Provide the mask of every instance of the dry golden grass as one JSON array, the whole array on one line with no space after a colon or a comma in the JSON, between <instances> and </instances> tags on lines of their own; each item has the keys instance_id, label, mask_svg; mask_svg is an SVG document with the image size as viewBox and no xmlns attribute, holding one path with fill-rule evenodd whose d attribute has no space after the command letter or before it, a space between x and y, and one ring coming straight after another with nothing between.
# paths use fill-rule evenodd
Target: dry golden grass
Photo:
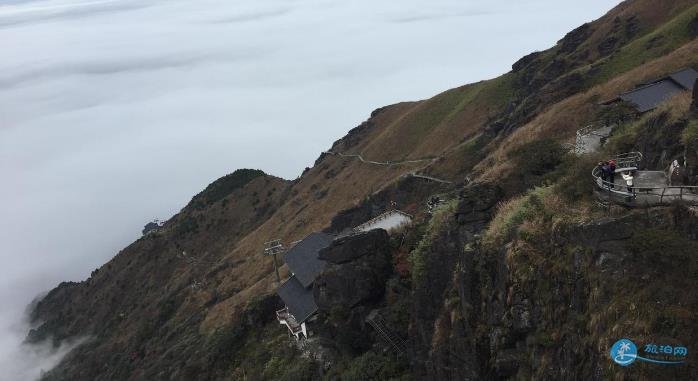
<instances>
[{"instance_id":1,"label":"dry golden grass","mask_svg":"<svg viewBox=\"0 0 698 381\"><path fill-rule=\"evenodd\" d=\"M484 161L474 168L480 172L483 180L495 180L512 169L507 159L508 152L534 140L545 138L551 138L563 141L572 139L578 129L593 121L593 117L600 108L596 103L598 99L609 99L624 91L633 88L635 84L655 79L688 66L695 66L698 62L698 41L694 40L675 51L665 56L642 65L603 84L596 86L585 92L571 97L550 107L533 120L502 140L494 143L494 151L489 155L491 162ZM685 98L675 102L685 104Z\"/></svg>"},{"instance_id":2,"label":"dry golden grass","mask_svg":"<svg viewBox=\"0 0 698 381\"><path fill-rule=\"evenodd\" d=\"M491 247L502 245L516 231L524 232L531 236L541 236L537 234L551 230L549 224L554 225L564 223L583 223L600 216L592 210L590 206L584 203L572 204L557 193L555 187L538 187L523 195L499 203L494 217L483 235L483 243ZM554 216L554 220L548 220L549 216Z\"/></svg>"},{"instance_id":3,"label":"dry golden grass","mask_svg":"<svg viewBox=\"0 0 698 381\"><path fill-rule=\"evenodd\" d=\"M686 117L688 115L693 98L691 92L686 91L672 97L661 104L655 111L657 113L667 113L669 116L671 122L675 122Z\"/></svg>"},{"instance_id":4,"label":"dry golden grass","mask_svg":"<svg viewBox=\"0 0 698 381\"><path fill-rule=\"evenodd\" d=\"M483 240L485 244L493 245L497 244L504 235L508 234L513 227L513 225L522 222L517 220L517 215L523 219L523 216L520 215L526 205L528 198L527 194L498 203L495 215L483 235Z\"/></svg>"},{"instance_id":5,"label":"dry golden grass","mask_svg":"<svg viewBox=\"0 0 698 381\"><path fill-rule=\"evenodd\" d=\"M271 259L261 255L261 248L266 240L279 238L288 243L302 238L309 233L326 227L337 212L358 204L367 196L392 183L402 175L423 165L382 167L365 164L353 159L328 157L302 177L293 187L296 193L265 222L231 249L225 259L237 263L229 272L219 275L215 281L218 293L231 296L208 311L208 315L200 328L205 332L211 332L218 327L229 324L252 296L274 291L275 284ZM449 158L451 148L458 146L463 140L480 133L488 119L498 111L507 100L507 92L492 84L506 84L502 78L460 88L426 101L401 103L387 107L372 120L374 126L364 133L353 146L338 145L338 149L363 154L370 159L382 161L407 157L436 156L446 152L445 162L453 169L446 171L456 173L463 169L457 161L463 156L454 155L454 161ZM569 139L578 128L582 127L597 110L596 100L609 98L632 87L636 83L660 76L696 62L698 58L698 42L694 41L662 58L645 64L586 92L569 98L552 106L507 138L492 144L493 151L475 170L484 178L497 179L513 169L507 157L508 152L532 140L549 137L561 140ZM524 199L516 199L500 206L500 211L488 230L490 234L506 226L508 216L523 203ZM670 8L681 9L692 1L660 2L658 15ZM615 12L619 14L633 14L633 9L623 4ZM314 195L319 190L327 190L326 196L318 200ZM653 14L639 16L651 26ZM557 208L555 199L545 199L551 208ZM336 174L329 179L324 176L330 170ZM443 119L439 114L445 109L449 114ZM422 126L422 119L433 125ZM639 0L632 3L645 3L650 0ZM525 229L535 228L526 222ZM604 24L614 17L613 11ZM599 25L596 34L604 29Z\"/></svg>"}]
</instances>

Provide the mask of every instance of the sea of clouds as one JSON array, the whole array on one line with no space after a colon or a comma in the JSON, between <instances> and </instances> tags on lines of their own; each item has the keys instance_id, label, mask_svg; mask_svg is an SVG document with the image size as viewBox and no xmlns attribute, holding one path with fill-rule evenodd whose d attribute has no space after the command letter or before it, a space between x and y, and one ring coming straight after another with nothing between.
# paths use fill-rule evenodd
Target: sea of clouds
<instances>
[{"instance_id":1,"label":"sea of clouds","mask_svg":"<svg viewBox=\"0 0 698 381\"><path fill-rule=\"evenodd\" d=\"M334 0L0 0L0 269L0 380L30 381L52 367L72 347L22 346L28 326L23 318L25 307L35 296L64 280L81 280L134 239L148 220L169 217L211 181L240 167L259 168L278 176L295 179L325 148L367 117L372 109L394 102L426 98L451 87L500 75L521 55L553 45L565 32L610 10L617 0L428 0Z\"/></svg>"}]
</instances>

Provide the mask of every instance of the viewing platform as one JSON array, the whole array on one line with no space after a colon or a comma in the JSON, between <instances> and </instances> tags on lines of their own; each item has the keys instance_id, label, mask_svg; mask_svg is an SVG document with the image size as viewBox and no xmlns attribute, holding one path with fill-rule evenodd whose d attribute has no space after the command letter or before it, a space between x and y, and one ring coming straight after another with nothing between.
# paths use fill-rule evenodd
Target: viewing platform
<instances>
[{"instance_id":1,"label":"viewing platform","mask_svg":"<svg viewBox=\"0 0 698 381\"><path fill-rule=\"evenodd\" d=\"M595 184L595 194L602 201L633 207L666 205L676 202L682 202L692 205L698 205L698 186L668 185L668 174L663 171L651 170L639 170L639 166L642 159L642 154L638 152L631 152L619 155L611 160L616 160L616 168L613 182L603 180L601 167L597 166L592 170L592 177ZM628 186L622 176L622 172L631 172L633 176L632 186Z\"/></svg>"}]
</instances>

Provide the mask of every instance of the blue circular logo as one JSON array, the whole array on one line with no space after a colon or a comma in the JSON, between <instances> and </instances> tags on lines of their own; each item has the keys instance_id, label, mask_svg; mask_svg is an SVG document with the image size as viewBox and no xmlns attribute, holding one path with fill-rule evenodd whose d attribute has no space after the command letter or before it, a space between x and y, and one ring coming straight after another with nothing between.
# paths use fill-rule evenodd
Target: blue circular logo
<instances>
[{"instance_id":1,"label":"blue circular logo","mask_svg":"<svg viewBox=\"0 0 698 381\"><path fill-rule=\"evenodd\" d=\"M621 366L627 366L634 362L637 357L637 348L635 344L631 341L627 339L621 339L616 342L611 348L610 355L613 361Z\"/></svg>"}]
</instances>

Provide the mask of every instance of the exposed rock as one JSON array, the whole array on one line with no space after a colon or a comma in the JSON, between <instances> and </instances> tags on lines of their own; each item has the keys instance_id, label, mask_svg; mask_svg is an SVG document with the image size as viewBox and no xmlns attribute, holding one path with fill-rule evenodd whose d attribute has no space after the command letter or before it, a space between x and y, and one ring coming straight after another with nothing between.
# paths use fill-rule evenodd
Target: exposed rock
<instances>
[{"instance_id":1,"label":"exposed rock","mask_svg":"<svg viewBox=\"0 0 698 381\"><path fill-rule=\"evenodd\" d=\"M382 229L375 229L368 232L344 237L337 239L328 247L320 250L318 257L331 263L340 264L355 260L366 255L385 252L389 249L389 237L386 231Z\"/></svg>"},{"instance_id":2,"label":"exposed rock","mask_svg":"<svg viewBox=\"0 0 698 381\"><path fill-rule=\"evenodd\" d=\"M515 73L523 69L533 62L540 56L541 52L533 52L523 57L516 62L512 65L512 69Z\"/></svg>"},{"instance_id":3,"label":"exposed rock","mask_svg":"<svg viewBox=\"0 0 698 381\"><path fill-rule=\"evenodd\" d=\"M327 248L322 250L319 254L320 258L328 261L327 266L314 282L313 289L315 300L320 311L329 312L335 307L346 308L351 308L368 301L380 299L385 289L385 283L391 268L389 237L383 229L378 229L369 232L340 239Z\"/></svg>"},{"instance_id":4,"label":"exposed rock","mask_svg":"<svg viewBox=\"0 0 698 381\"><path fill-rule=\"evenodd\" d=\"M504 195L502 190L498 185L487 183L474 183L466 187L461 191L459 203L456 210L456 216L458 223L462 224L485 223L490 219L495 207Z\"/></svg>"},{"instance_id":5,"label":"exposed rock","mask_svg":"<svg viewBox=\"0 0 698 381\"><path fill-rule=\"evenodd\" d=\"M551 231L549 240L544 238L524 246L528 256L517 253L521 248L512 242L499 249L493 248L483 251L468 242L461 258L453 257L446 241L462 239L450 224L433 242L429 258L427 283L415 291L415 308L413 316L416 368L421 369L420 378L429 380L520 379L604 379L598 369L603 368L607 358L598 355L599 348L606 348L615 338L608 325L622 318L608 315L607 302L619 296L608 290L638 286L638 279L642 279L641 287L662 282L660 274L667 269L678 270L695 243L683 241L676 249L684 252L671 259L657 259L655 254L638 256L638 250L645 250L645 245L661 251L661 245L651 242L642 242L646 228L671 238L672 231L677 232L685 239L694 239L698 219L687 210L680 208L676 210L657 209L646 213L634 213L618 218L605 218L589 223L558 226ZM673 305L682 305L696 299L689 296L671 295ZM586 324L590 315L598 319L610 319L609 323L598 320L590 329ZM675 374L675 378L685 378L692 371L684 369ZM662 270L652 269L651 261L662 261ZM448 278L449 268L452 275L450 285L443 285L443 279ZM459 348L458 355L449 352L452 348ZM657 303L645 298L642 303ZM549 365L540 368L541 360ZM471 358L481 359L474 365ZM530 252L530 245L539 248ZM439 262L432 258L440 254ZM690 284L690 279L681 284Z\"/></svg>"},{"instance_id":6,"label":"exposed rock","mask_svg":"<svg viewBox=\"0 0 698 381\"><path fill-rule=\"evenodd\" d=\"M565 52L572 52L588 38L593 31L590 24L586 23L570 32L561 40L557 43L561 44L560 51Z\"/></svg>"},{"instance_id":7,"label":"exposed rock","mask_svg":"<svg viewBox=\"0 0 698 381\"><path fill-rule=\"evenodd\" d=\"M396 204L398 209L408 213L414 213L416 210L411 209L421 207L431 195L447 188L447 185L430 181L426 181L413 177L407 177L401 179L396 183L372 195L357 206L338 212L332 219L330 227L325 230L327 232L336 234L346 232L380 214L391 208Z\"/></svg>"},{"instance_id":8,"label":"exposed rock","mask_svg":"<svg viewBox=\"0 0 698 381\"><path fill-rule=\"evenodd\" d=\"M597 49L600 55L607 55L614 51L619 41L619 39L615 36L610 35L606 38L598 45Z\"/></svg>"},{"instance_id":9,"label":"exposed rock","mask_svg":"<svg viewBox=\"0 0 698 381\"><path fill-rule=\"evenodd\" d=\"M632 39L637 35L640 30L640 24L637 16L634 15L629 17L625 21L625 27L624 29L625 33L626 41Z\"/></svg>"}]
</instances>

